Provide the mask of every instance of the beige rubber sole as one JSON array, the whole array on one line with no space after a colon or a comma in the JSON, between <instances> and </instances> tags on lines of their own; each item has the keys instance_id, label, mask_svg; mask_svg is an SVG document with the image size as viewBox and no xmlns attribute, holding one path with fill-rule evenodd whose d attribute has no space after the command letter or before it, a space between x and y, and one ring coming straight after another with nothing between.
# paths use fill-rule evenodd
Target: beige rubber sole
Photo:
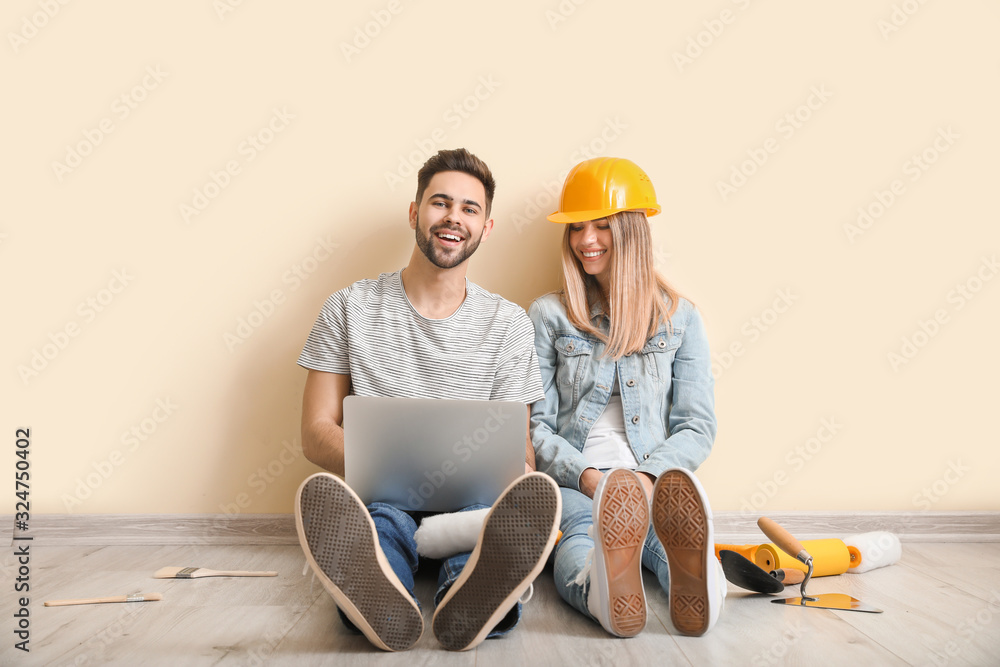
<instances>
[{"instance_id":1,"label":"beige rubber sole","mask_svg":"<svg viewBox=\"0 0 1000 667\"><path fill-rule=\"evenodd\" d=\"M595 561L595 567L601 568L607 585L609 619L607 630L620 637L631 637L640 633L646 625L646 604L642 580L641 561L642 550L649 527L648 501L640 481L632 471L617 469L606 474L599 497L598 512L594 519L600 557ZM601 594L592 587L590 594Z\"/></svg>"},{"instance_id":2,"label":"beige rubber sole","mask_svg":"<svg viewBox=\"0 0 1000 667\"><path fill-rule=\"evenodd\" d=\"M530 473L514 481L501 495L487 516L475 548L461 574L438 606L433 617L432 626L435 635L444 648L457 651L468 650L478 645L506 615L541 571L555 543L561 512L561 496L554 481L542 473Z\"/></svg>"},{"instance_id":3,"label":"beige rubber sole","mask_svg":"<svg viewBox=\"0 0 1000 667\"><path fill-rule=\"evenodd\" d=\"M703 502L695 481L681 470L668 470L659 477L654 487L653 504L653 527L667 555L670 575L669 606L672 622L675 628L684 635L700 636L708 630L710 621L709 596L709 577L706 554L708 549L714 549L712 543L710 510Z\"/></svg>"},{"instance_id":4,"label":"beige rubber sole","mask_svg":"<svg viewBox=\"0 0 1000 667\"><path fill-rule=\"evenodd\" d=\"M379 545L374 524L365 506L355 493L340 479L327 473L318 473L305 480L298 490L295 508L296 526L301 546L312 569L333 597L337 605L362 633L378 648L389 651L407 650L416 643L423 631L423 618L419 608L392 570Z\"/></svg>"}]
</instances>

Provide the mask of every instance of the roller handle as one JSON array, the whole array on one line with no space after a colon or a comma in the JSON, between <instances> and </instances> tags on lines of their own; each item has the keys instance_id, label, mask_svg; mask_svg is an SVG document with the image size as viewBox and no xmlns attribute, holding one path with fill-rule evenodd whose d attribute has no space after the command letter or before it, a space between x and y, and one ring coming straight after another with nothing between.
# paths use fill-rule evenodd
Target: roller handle
<instances>
[{"instance_id":1,"label":"roller handle","mask_svg":"<svg viewBox=\"0 0 1000 667\"><path fill-rule=\"evenodd\" d=\"M788 554L806 564L812 559L811 555L805 550L801 543L786 530L774 521L766 517L761 517L757 522L759 527L765 535L781 549Z\"/></svg>"}]
</instances>

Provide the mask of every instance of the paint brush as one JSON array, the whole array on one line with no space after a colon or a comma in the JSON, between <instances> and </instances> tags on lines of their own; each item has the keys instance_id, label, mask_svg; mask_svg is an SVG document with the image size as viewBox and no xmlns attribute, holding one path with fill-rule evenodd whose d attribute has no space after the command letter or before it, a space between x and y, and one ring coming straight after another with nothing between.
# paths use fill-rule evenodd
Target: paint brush
<instances>
[{"instance_id":1,"label":"paint brush","mask_svg":"<svg viewBox=\"0 0 1000 667\"><path fill-rule=\"evenodd\" d=\"M181 579L187 579L209 577L272 577L278 574L276 571L223 571L192 567L164 567L155 572L153 578L164 579L174 578Z\"/></svg>"},{"instance_id":2,"label":"paint brush","mask_svg":"<svg viewBox=\"0 0 1000 667\"><path fill-rule=\"evenodd\" d=\"M162 600L162 594L158 593L143 593L137 592L124 596L120 596L97 598L48 601L44 602L44 606L48 607L108 603L125 603Z\"/></svg>"}]
</instances>

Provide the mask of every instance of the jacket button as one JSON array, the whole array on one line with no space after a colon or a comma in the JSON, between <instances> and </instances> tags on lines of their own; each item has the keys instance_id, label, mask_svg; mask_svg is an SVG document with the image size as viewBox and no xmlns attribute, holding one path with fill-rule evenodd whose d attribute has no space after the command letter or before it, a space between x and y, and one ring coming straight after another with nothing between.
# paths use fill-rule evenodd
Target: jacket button
<instances>
[{"instance_id":1,"label":"jacket button","mask_svg":"<svg viewBox=\"0 0 1000 667\"><path fill-rule=\"evenodd\" d=\"M666 344L664 340L660 339L658 343L658 347L662 349L663 348L665 348Z\"/></svg>"},{"instance_id":2,"label":"jacket button","mask_svg":"<svg viewBox=\"0 0 1000 667\"><path fill-rule=\"evenodd\" d=\"M640 416L636 415L632 417L632 423L635 424L639 422L639 417Z\"/></svg>"},{"instance_id":3,"label":"jacket button","mask_svg":"<svg viewBox=\"0 0 1000 667\"><path fill-rule=\"evenodd\" d=\"M574 345L575 344L571 343L566 346L566 350L568 351L572 351L574 349Z\"/></svg>"},{"instance_id":4,"label":"jacket button","mask_svg":"<svg viewBox=\"0 0 1000 667\"><path fill-rule=\"evenodd\" d=\"M636 384L634 379L631 379L627 381L626 384L628 387L632 387Z\"/></svg>"},{"instance_id":5,"label":"jacket button","mask_svg":"<svg viewBox=\"0 0 1000 667\"><path fill-rule=\"evenodd\" d=\"M650 456L647 452L645 455L644 453L644 460L648 460Z\"/></svg>"}]
</instances>

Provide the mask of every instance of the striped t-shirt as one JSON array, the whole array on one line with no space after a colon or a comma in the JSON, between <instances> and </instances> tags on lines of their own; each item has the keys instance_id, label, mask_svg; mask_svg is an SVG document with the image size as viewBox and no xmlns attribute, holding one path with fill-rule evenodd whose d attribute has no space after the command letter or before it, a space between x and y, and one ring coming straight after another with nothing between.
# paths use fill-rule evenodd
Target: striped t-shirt
<instances>
[{"instance_id":1,"label":"striped t-shirt","mask_svg":"<svg viewBox=\"0 0 1000 667\"><path fill-rule=\"evenodd\" d=\"M328 297L308 337L297 363L308 369L351 376L353 394L361 396L409 397L535 402L544 398L534 344L534 328L523 308L466 280L466 299L455 313L442 320L424 318L409 303L398 272L381 274L377 280L364 279Z\"/></svg>"}]
</instances>

